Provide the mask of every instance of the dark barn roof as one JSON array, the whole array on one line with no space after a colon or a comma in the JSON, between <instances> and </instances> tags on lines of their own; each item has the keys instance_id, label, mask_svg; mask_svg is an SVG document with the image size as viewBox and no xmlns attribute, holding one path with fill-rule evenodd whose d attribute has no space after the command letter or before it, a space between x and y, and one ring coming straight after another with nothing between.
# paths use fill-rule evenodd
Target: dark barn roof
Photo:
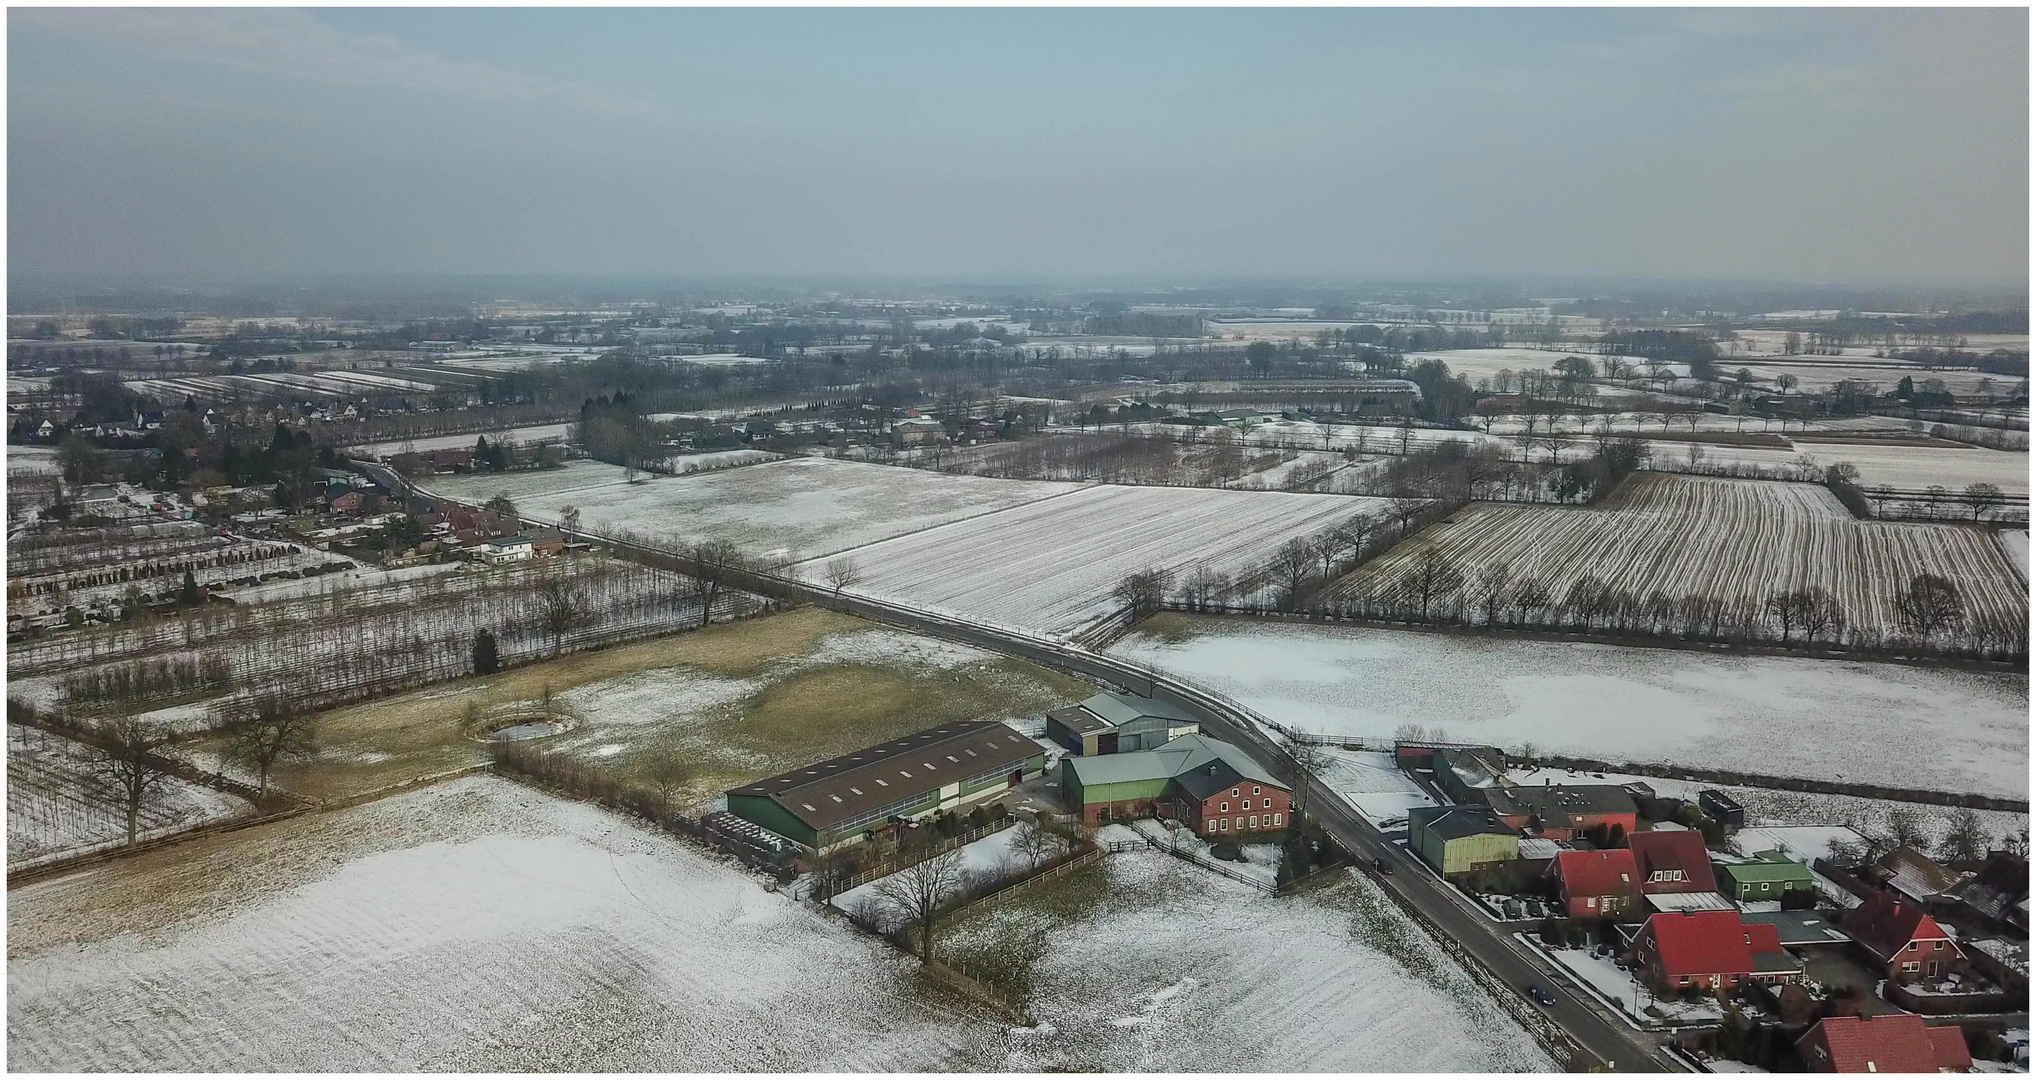
<instances>
[{"instance_id":1,"label":"dark barn roof","mask_svg":"<svg viewBox=\"0 0 2036 1080\"><path fill-rule=\"evenodd\" d=\"M819 832L877 809L983 774L1021 768L1028 759L1044 752L1040 745L999 721L966 721L947 724L788 772L727 792L731 796L769 797Z\"/></svg>"}]
</instances>

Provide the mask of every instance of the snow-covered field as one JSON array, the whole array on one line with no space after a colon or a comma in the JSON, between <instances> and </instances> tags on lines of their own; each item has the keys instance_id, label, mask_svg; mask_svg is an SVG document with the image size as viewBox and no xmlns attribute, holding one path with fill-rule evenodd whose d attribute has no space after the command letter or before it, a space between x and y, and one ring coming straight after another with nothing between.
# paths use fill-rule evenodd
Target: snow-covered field
<instances>
[{"instance_id":1,"label":"snow-covered field","mask_svg":"<svg viewBox=\"0 0 2036 1080\"><path fill-rule=\"evenodd\" d=\"M57 475L60 471L56 459L56 453L54 447L7 445L4 452L5 467L8 472L41 475Z\"/></svg>"},{"instance_id":2,"label":"snow-covered field","mask_svg":"<svg viewBox=\"0 0 2036 1080\"><path fill-rule=\"evenodd\" d=\"M1989 482L2012 494L2027 494L2030 489L2030 461L2028 452L1971 448L1803 442L1788 450L1706 445L1703 459L1710 464L1745 464L1784 470L1805 459L1820 467L1850 462L1860 470L1860 484L1868 489L1884 484L1905 491L1919 491L1938 484L1957 492L1972 482ZM1687 455L1687 445L1665 442L1649 442L1655 457L1673 462Z\"/></svg>"},{"instance_id":3,"label":"snow-covered field","mask_svg":"<svg viewBox=\"0 0 2036 1080\"><path fill-rule=\"evenodd\" d=\"M1031 1008L1040 1025L1017 1034L997 1068L1016 1071L1247 1072L1290 1071L1549 1071L1555 1066L1527 1034L1375 887L1358 874L1303 896L1275 898L1157 851L1134 850L1105 858L1094 905L1069 916L1050 912L1056 901L1010 904L965 919L947 933L954 950L989 949L1004 935L1044 936L1052 943L1034 967Z\"/></svg>"},{"instance_id":4,"label":"snow-covered field","mask_svg":"<svg viewBox=\"0 0 2036 1080\"><path fill-rule=\"evenodd\" d=\"M1673 600L1696 595L1722 601L1758 633L1780 634L1761 611L1769 595L1808 586L1823 586L1841 603L1850 629L1887 640L1904 634L1894 601L1916 574L1935 573L1956 582L1963 593L1969 625L2026 626L2029 597L2023 576L1987 532L1955 525L1856 520L1820 485L1638 473L1613 500L1592 508L1475 503L1374 560L1335 587L1334 597L1344 600L1389 594L1429 552L1438 552L1467 578L1462 595L1473 605L1478 571L1505 564L1516 580L1532 576L1560 603L1579 579L1594 577L1638 601L1660 593Z\"/></svg>"},{"instance_id":5,"label":"snow-covered field","mask_svg":"<svg viewBox=\"0 0 2036 1080\"><path fill-rule=\"evenodd\" d=\"M1071 633L1122 606L1110 593L1128 574L1160 566L1183 574L1201 564L1232 575L1258 567L1290 538L1311 538L1353 518L1382 513L1383 501L1350 496L1102 485L849 551L863 578L848 591L936 610L963 612L994 623L1059 634ZM814 559L793 567L793 573L813 581L824 580L827 559Z\"/></svg>"},{"instance_id":6,"label":"snow-covered field","mask_svg":"<svg viewBox=\"0 0 2036 1080\"><path fill-rule=\"evenodd\" d=\"M816 458L798 458L689 476L660 477L626 485L619 468L595 462L572 462L566 469L501 475L440 476L424 481L429 491L476 504L506 490L521 512L541 520L555 520L561 506L578 505L584 527L626 529L682 543L705 539L727 539L772 562L785 562L842 550L1079 489L1077 484L990 479Z\"/></svg>"},{"instance_id":7,"label":"snow-covered field","mask_svg":"<svg viewBox=\"0 0 2036 1080\"><path fill-rule=\"evenodd\" d=\"M17 869L71 855L126 843L125 805L111 784L91 770L91 752L78 742L34 728L8 723L7 866ZM141 814L140 838L150 839L253 811L244 800L172 777L165 782Z\"/></svg>"},{"instance_id":8,"label":"snow-covered field","mask_svg":"<svg viewBox=\"0 0 2036 1080\"><path fill-rule=\"evenodd\" d=\"M353 450L384 458L405 452L427 452L435 450L471 449L484 437L492 445L504 440L514 444L529 444L538 442L563 440L572 424L561 423L510 428L504 430L383 441L355 446Z\"/></svg>"},{"instance_id":9,"label":"snow-covered field","mask_svg":"<svg viewBox=\"0 0 2036 1080\"><path fill-rule=\"evenodd\" d=\"M1525 744L1607 760L1661 761L1775 774L2026 797L2029 790L2028 679L2026 673L1978 673L1917 666L1767 657L1225 619L1181 619L1186 637L1137 633L1110 651L1228 693L1275 721L1304 730L1388 739L1404 723L1442 730L1451 738L1515 748Z\"/></svg>"},{"instance_id":10,"label":"snow-covered field","mask_svg":"<svg viewBox=\"0 0 2036 1080\"><path fill-rule=\"evenodd\" d=\"M752 1071L927 1071L996 1065L1001 1029L957 1015L948 998L926 998L907 958L763 888L739 869L586 804L563 801L493 778L469 778L353 809L238 834L221 852L201 856L203 885L181 880L191 865L125 862L9 893L8 1066L17 1071Z\"/></svg>"},{"instance_id":11,"label":"snow-covered field","mask_svg":"<svg viewBox=\"0 0 2036 1080\"><path fill-rule=\"evenodd\" d=\"M2013 564L2020 572L2026 585L2029 573L2029 529L2005 530L1996 533L1997 538Z\"/></svg>"}]
</instances>

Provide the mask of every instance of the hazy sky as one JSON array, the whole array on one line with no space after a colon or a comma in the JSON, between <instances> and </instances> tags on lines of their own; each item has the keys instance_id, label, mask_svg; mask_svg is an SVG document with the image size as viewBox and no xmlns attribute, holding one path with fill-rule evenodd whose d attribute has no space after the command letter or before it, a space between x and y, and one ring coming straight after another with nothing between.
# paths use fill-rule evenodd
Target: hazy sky
<instances>
[{"instance_id":1,"label":"hazy sky","mask_svg":"<svg viewBox=\"0 0 2036 1080\"><path fill-rule=\"evenodd\" d=\"M1985 285L2026 283L2028 259L2028 16L2025 10L1900 11L1272 10L270 10L11 9L8 15L9 253L14 274L135 271L234 277L364 272L709 275L903 275L1192 278L1591 275Z\"/></svg>"}]
</instances>

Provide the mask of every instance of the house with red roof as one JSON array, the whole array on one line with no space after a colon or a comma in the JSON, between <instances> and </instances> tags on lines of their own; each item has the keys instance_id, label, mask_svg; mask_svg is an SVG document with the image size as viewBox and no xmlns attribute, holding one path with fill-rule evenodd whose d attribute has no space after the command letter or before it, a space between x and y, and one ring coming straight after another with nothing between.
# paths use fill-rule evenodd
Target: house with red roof
<instances>
[{"instance_id":1,"label":"house with red roof","mask_svg":"<svg viewBox=\"0 0 2036 1080\"><path fill-rule=\"evenodd\" d=\"M1863 1073L1971 1072L1972 1062L1962 1031L1956 1025L1929 1026L1917 1014L1894 1012L1870 1017L1828 1016L1809 1028L1797 1043L1797 1052L1810 1071Z\"/></svg>"},{"instance_id":2,"label":"house with red roof","mask_svg":"<svg viewBox=\"0 0 2036 1080\"><path fill-rule=\"evenodd\" d=\"M1890 893L1878 893L1845 914L1840 928L1883 964L1890 979L1899 983L1938 978L1966 962L1966 957L1957 943L1921 906Z\"/></svg>"},{"instance_id":3,"label":"house with red roof","mask_svg":"<svg viewBox=\"0 0 2036 1080\"><path fill-rule=\"evenodd\" d=\"M1635 962L1643 969L1658 992L1671 995L1690 988L1718 992L1731 991L1747 981L1780 982L1801 975L1802 963L1781 946L1778 929L1772 924L1745 924L1737 911L1698 911L1658 912L1650 917L1635 941Z\"/></svg>"},{"instance_id":4,"label":"house with red roof","mask_svg":"<svg viewBox=\"0 0 2036 1080\"><path fill-rule=\"evenodd\" d=\"M1636 917L1640 903L1639 877L1632 851L1623 849L1589 851L1566 850L1558 852L1554 872L1561 884L1569 916L1578 919L1626 919Z\"/></svg>"}]
</instances>

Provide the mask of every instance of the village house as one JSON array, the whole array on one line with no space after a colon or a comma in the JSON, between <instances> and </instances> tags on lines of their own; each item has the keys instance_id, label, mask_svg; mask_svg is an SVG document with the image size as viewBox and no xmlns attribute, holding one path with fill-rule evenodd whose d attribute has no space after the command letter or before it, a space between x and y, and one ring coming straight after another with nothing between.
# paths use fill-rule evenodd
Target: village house
<instances>
[{"instance_id":1,"label":"village house","mask_svg":"<svg viewBox=\"0 0 2036 1080\"><path fill-rule=\"evenodd\" d=\"M1290 811L1290 791L1250 755L1228 743L1195 733L1176 739L1156 749L1085 757L1071 756L1061 759L1061 791L1066 806L1092 825L1144 817L1167 817L1187 824L1204 839L1279 832L1287 828Z\"/></svg>"},{"instance_id":2,"label":"village house","mask_svg":"<svg viewBox=\"0 0 2036 1080\"><path fill-rule=\"evenodd\" d=\"M1816 889L1814 877L1809 867L1776 851L1768 851L1744 860L1718 860L1713 865L1724 892L1733 899L1741 902L1758 901L1780 901L1797 894L1815 895Z\"/></svg>"},{"instance_id":3,"label":"village house","mask_svg":"<svg viewBox=\"0 0 2036 1080\"><path fill-rule=\"evenodd\" d=\"M1636 917L1640 900L1639 875L1631 849L1612 849L1597 851L1561 851L1556 858L1556 875L1562 889L1570 918L1615 920Z\"/></svg>"},{"instance_id":4,"label":"village house","mask_svg":"<svg viewBox=\"0 0 2036 1080\"><path fill-rule=\"evenodd\" d=\"M1916 904L1925 907L1942 899L1947 899L1969 881L1973 875L1949 870L1914 848L1905 845L1896 848L1876 862L1867 875Z\"/></svg>"},{"instance_id":5,"label":"village house","mask_svg":"<svg viewBox=\"0 0 2036 1080\"><path fill-rule=\"evenodd\" d=\"M1895 1012L1865 1017L1845 1015L1826 1017L1808 1029L1796 1044L1798 1055L1810 1071L1829 1072L1903 1074L1972 1071L1972 1061L1962 1030L1955 1025L1931 1026L1916 1014Z\"/></svg>"},{"instance_id":6,"label":"village house","mask_svg":"<svg viewBox=\"0 0 2036 1080\"><path fill-rule=\"evenodd\" d=\"M1635 960L1658 992L1668 996L1692 988L1709 992L1730 992L1748 981L1777 982L1800 976L1803 964L1783 948L1776 926L1761 923L1746 924L1737 911L1671 911L1652 914L1640 931L1634 946Z\"/></svg>"},{"instance_id":7,"label":"village house","mask_svg":"<svg viewBox=\"0 0 2036 1080\"><path fill-rule=\"evenodd\" d=\"M1964 964L1966 957L1956 941L1918 904L1889 893L1879 893L1846 913L1840 926L1883 965L1889 979L1901 984L1936 978Z\"/></svg>"},{"instance_id":8,"label":"village house","mask_svg":"<svg viewBox=\"0 0 2036 1080\"><path fill-rule=\"evenodd\" d=\"M1654 910L1731 910L1731 904L1718 892L1710 858L1701 834L1690 829L1652 830L1631 835L1628 840L1638 871L1644 902Z\"/></svg>"}]
</instances>

